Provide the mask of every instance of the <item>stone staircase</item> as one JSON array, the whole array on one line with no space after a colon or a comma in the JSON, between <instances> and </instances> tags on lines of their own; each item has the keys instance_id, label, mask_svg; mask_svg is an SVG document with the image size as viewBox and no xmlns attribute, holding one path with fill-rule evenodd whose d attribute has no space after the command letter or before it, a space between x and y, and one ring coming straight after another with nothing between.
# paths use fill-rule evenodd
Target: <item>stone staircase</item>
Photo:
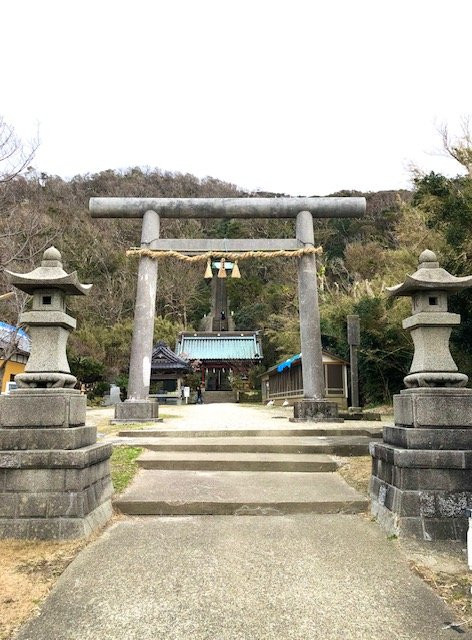
<instances>
[{"instance_id":1,"label":"stone staircase","mask_svg":"<svg viewBox=\"0 0 472 640\"><path fill-rule=\"evenodd\" d=\"M369 443L373 438L381 438L382 427L348 427L341 425L328 428L295 425L288 427L284 425L279 428L263 429L206 430L202 429L150 429L121 431L119 435L121 443L142 446L145 450L138 459L140 470L132 485L122 494L115 499L115 506L124 513L132 515L253 515L297 513L355 513L366 509L367 500L346 483L336 471L339 466L335 456L348 456L367 455Z\"/></svg>"},{"instance_id":2,"label":"stone staircase","mask_svg":"<svg viewBox=\"0 0 472 640\"><path fill-rule=\"evenodd\" d=\"M229 324L228 319L222 320L219 318L213 318L212 323L212 329L210 329L214 332L218 332L227 331L229 330Z\"/></svg>"}]
</instances>

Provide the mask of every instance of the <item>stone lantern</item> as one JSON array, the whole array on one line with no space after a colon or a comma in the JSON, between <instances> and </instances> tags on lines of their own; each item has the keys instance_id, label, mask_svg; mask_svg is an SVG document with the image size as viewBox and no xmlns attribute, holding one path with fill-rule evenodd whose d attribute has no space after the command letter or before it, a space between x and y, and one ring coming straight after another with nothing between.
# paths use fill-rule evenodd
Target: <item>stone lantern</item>
<instances>
[{"instance_id":1,"label":"stone lantern","mask_svg":"<svg viewBox=\"0 0 472 640\"><path fill-rule=\"evenodd\" d=\"M472 286L472 276L462 277L455 277L440 267L435 254L427 249L420 256L418 270L412 275L407 277L404 283L386 290L393 296L410 296L412 300L412 315L403 321L403 328L410 332L414 343L414 356L410 371L404 379L406 387L464 387L469 379L465 374L458 373L458 369L449 350L449 339L453 327L460 324L460 315L448 312L448 295Z\"/></svg>"},{"instance_id":2,"label":"stone lantern","mask_svg":"<svg viewBox=\"0 0 472 640\"><path fill-rule=\"evenodd\" d=\"M70 372L66 354L66 346L69 334L75 327L77 321L66 313L65 301L67 295L86 295L92 286L80 284L76 272L69 274L62 269L61 254L53 246L45 251L40 267L27 274L7 272L10 282L33 297L31 310L22 314L20 321L26 325L31 336L32 350L24 372L15 378L19 388L8 395L0 395L0 475L3 479L0 489L0 538L27 538L60 539L85 537L111 517L112 486L110 477L109 460L112 450L111 444L96 443L96 427L86 426L86 397L74 388L77 380Z\"/></svg>"},{"instance_id":3,"label":"stone lantern","mask_svg":"<svg viewBox=\"0 0 472 640\"><path fill-rule=\"evenodd\" d=\"M394 397L394 426L384 426L383 443L370 446L373 461L371 485L372 512L388 532L397 535L418 537L425 540L444 539L465 539L467 527L466 509L472 506L472 389L464 388L468 380L467 376L459 372L450 352L449 341L452 329L460 324L460 315L448 312L448 295L472 286L472 276L456 277L441 268L434 253L426 249L420 256L418 270L399 285L388 289L391 296L410 296L412 300L412 315L403 321L403 328L411 333L414 345L414 355L410 370L404 381L407 388Z\"/></svg>"},{"instance_id":4,"label":"stone lantern","mask_svg":"<svg viewBox=\"0 0 472 640\"><path fill-rule=\"evenodd\" d=\"M87 295L93 285L79 283L76 272L68 274L63 270L60 253L55 247L51 247L44 252L41 266L26 274L6 272L12 285L33 296L31 311L24 312L19 319L20 323L27 324L32 344L31 353L23 374L18 374L15 379L20 388L73 388L78 380L70 372L66 354L66 347L69 333L76 328L76 320L66 313L66 295Z\"/></svg>"}]
</instances>

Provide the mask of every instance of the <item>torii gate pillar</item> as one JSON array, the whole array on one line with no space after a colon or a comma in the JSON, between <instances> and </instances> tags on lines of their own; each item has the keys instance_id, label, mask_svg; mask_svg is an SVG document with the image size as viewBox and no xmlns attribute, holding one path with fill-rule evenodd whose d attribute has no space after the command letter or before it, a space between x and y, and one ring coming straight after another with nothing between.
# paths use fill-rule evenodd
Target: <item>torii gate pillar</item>
<instances>
[{"instance_id":1,"label":"torii gate pillar","mask_svg":"<svg viewBox=\"0 0 472 640\"><path fill-rule=\"evenodd\" d=\"M115 422L121 423L158 421L158 403L149 398L149 394L154 327L157 286L158 265L157 261L145 256L141 256L139 261L133 331L130 359L127 401L115 405ZM152 210L147 210L143 216L141 240L141 248L149 247L153 241L159 239L160 227L160 221L159 214Z\"/></svg>"},{"instance_id":2,"label":"torii gate pillar","mask_svg":"<svg viewBox=\"0 0 472 640\"><path fill-rule=\"evenodd\" d=\"M324 397L324 375L322 357L322 349L317 277L315 254L306 254L299 257L298 272L299 314L302 361L303 391L303 400L294 403L294 416L293 421L309 421L324 422L329 421L344 422L338 415L338 403L327 401ZM296 238L299 244L306 247L314 247L313 215L308 211L301 211L296 217Z\"/></svg>"}]
</instances>

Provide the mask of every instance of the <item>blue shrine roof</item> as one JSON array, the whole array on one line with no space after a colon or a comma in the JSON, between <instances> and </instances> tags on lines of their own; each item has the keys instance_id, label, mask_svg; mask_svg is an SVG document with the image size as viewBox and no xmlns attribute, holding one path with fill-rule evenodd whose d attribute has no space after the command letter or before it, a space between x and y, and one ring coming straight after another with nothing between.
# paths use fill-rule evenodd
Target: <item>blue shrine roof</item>
<instances>
[{"instance_id":1,"label":"blue shrine roof","mask_svg":"<svg viewBox=\"0 0 472 640\"><path fill-rule=\"evenodd\" d=\"M282 373L286 369L290 369L293 364L301 365L302 353L298 353L283 361L269 368L265 373L274 374L275 372ZM323 349L322 354L323 364L341 364L345 365L350 366L349 361L339 357Z\"/></svg>"},{"instance_id":2,"label":"blue shrine roof","mask_svg":"<svg viewBox=\"0 0 472 640\"><path fill-rule=\"evenodd\" d=\"M229 332L214 333L204 332L193 334L181 334L176 351L180 357L184 357L189 360L228 361L238 360L253 361L257 361L262 359L262 351L257 333Z\"/></svg>"},{"instance_id":3,"label":"blue shrine roof","mask_svg":"<svg viewBox=\"0 0 472 640\"><path fill-rule=\"evenodd\" d=\"M290 368L293 363L300 359L301 359L302 354L300 353L298 354L297 354L277 365L277 371L280 372L284 370L286 368Z\"/></svg>"}]
</instances>

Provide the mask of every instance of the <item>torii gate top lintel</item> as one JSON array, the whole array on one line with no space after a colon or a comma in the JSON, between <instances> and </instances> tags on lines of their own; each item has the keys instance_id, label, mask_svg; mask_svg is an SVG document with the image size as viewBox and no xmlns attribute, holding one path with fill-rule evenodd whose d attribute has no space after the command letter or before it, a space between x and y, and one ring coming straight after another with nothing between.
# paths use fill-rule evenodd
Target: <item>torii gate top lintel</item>
<instances>
[{"instance_id":1,"label":"torii gate top lintel","mask_svg":"<svg viewBox=\"0 0 472 640\"><path fill-rule=\"evenodd\" d=\"M154 211L164 218L295 218L300 211L309 211L315 218L343 217L362 217L366 209L366 200L362 197L328 197L252 198L147 198L125 197L99 197L90 199L89 209L93 218L141 218L149 210Z\"/></svg>"}]
</instances>

